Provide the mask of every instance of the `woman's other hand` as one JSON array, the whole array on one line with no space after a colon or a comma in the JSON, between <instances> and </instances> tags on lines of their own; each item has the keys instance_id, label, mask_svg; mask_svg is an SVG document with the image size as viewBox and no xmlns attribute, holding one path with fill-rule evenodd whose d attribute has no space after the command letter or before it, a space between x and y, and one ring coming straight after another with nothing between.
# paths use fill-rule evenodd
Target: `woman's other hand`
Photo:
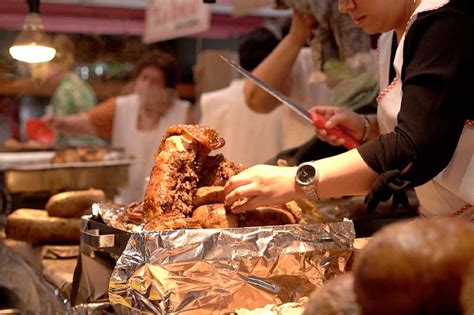
<instances>
[{"instance_id":1,"label":"woman's other hand","mask_svg":"<svg viewBox=\"0 0 474 315\"><path fill-rule=\"evenodd\" d=\"M48 126L54 128L56 128L56 124L57 126L59 122L58 121L57 116L56 116L53 114L47 113L49 114L46 114L41 117L41 121L45 123Z\"/></svg>"},{"instance_id":2,"label":"woman's other hand","mask_svg":"<svg viewBox=\"0 0 474 315\"><path fill-rule=\"evenodd\" d=\"M365 130L365 120L363 116L352 111L333 106L316 106L310 109L310 111L315 112L324 117L327 121L325 125L328 129L337 127L354 138L355 139L359 140L363 138ZM329 135L326 130L315 128L315 132L318 138L332 145L337 146L344 145L345 140L334 135Z\"/></svg>"},{"instance_id":3,"label":"woman's other hand","mask_svg":"<svg viewBox=\"0 0 474 315\"><path fill-rule=\"evenodd\" d=\"M292 20L290 30L288 36L298 46L302 47L306 44L307 40L310 36L312 31L312 27L315 21L314 17L304 14L296 10L295 9L292 16Z\"/></svg>"},{"instance_id":4,"label":"woman's other hand","mask_svg":"<svg viewBox=\"0 0 474 315\"><path fill-rule=\"evenodd\" d=\"M231 206L237 201L244 199L245 203L231 208L232 213L242 213L248 210L253 209L259 206L270 205L275 205L282 204L291 200L303 198L304 194L299 187L295 180L296 167L282 167L266 165L256 165L230 178L225 187L225 204Z\"/></svg>"}]
</instances>

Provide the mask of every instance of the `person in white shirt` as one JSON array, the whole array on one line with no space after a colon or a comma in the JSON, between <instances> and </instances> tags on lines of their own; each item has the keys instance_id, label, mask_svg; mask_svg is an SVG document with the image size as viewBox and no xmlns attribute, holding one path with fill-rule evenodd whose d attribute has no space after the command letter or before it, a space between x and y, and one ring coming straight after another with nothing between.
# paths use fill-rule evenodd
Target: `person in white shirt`
<instances>
[{"instance_id":1,"label":"person in white shirt","mask_svg":"<svg viewBox=\"0 0 474 315\"><path fill-rule=\"evenodd\" d=\"M246 166L250 166L267 161L284 148L282 140L282 109L276 110L269 114L260 114L249 109L245 103L243 90L244 84L244 79L234 79L229 86L223 89L202 94L200 99L201 113L200 124L213 127L226 142L225 146L218 151L234 161L242 163ZM251 71L276 47L279 41L272 31L264 27L260 27L251 31L243 37L239 46L239 64L247 70Z\"/></svg>"}]
</instances>

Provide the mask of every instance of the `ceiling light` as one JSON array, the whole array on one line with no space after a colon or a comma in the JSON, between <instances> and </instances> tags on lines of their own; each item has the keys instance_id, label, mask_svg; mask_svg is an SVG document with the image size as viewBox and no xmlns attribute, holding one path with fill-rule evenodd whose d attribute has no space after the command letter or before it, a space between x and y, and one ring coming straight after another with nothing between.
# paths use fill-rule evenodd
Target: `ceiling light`
<instances>
[{"instance_id":1,"label":"ceiling light","mask_svg":"<svg viewBox=\"0 0 474 315\"><path fill-rule=\"evenodd\" d=\"M28 5L30 11L26 18L22 30L9 50L12 57L17 60L29 63L34 63L47 62L54 58L56 52L48 36L44 31L42 21L39 15L39 0L28 0Z\"/></svg>"}]
</instances>

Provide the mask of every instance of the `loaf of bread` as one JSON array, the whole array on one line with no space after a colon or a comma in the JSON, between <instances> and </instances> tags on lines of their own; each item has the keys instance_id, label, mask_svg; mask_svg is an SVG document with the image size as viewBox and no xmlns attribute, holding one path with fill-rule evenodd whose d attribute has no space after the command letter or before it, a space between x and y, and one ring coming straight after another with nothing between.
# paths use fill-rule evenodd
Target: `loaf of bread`
<instances>
[{"instance_id":1,"label":"loaf of bread","mask_svg":"<svg viewBox=\"0 0 474 315\"><path fill-rule=\"evenodd\" d=\"M353 288L354 277L352 273L346 273L328 281L322 287L315 290L311 295L305 310L304 315L311 315L315 314L322 315L334 315L338 314L345 315L361 315L359 306L358 306Z\"/></svg>"},{"instance_id":2,"label":"loaf of bread","mask_svg":"<svg viewBox=\"0 0 474 315\"><path fill-rule=\"evenodd\" d=\"M90 189L88 190L63 192L51 196L46 205L46 209L50 217L74 218L74 217L78 218L85 214L89 214L91 211L91 207L93 203L105 202L105 195L102 190L94 189Z\"/></svg>"},{"instance_id":3,"label":"loaf of bread","mask_svg":"<svg viewBox=\"0 0 474 315\"><path fill-rule=\"evenodd\" d=\"M34 244L42 243L46 244L69 243L78 243L80 238L80 219L74 218L56 218L48 216L48 214L45 210L29 209L18 209L8 216L5 229L6 236L11 239L23 241Z\"/></svg>"},{"instance_id":4,"label":"loaf of bread","mask_svg":"<svg viewBox=\"0 0 474 315\"><path fill-rule=\"evenodd\" d=\"M461 288L471 262L474 261L474 227L467 222L452 218L444 219L422 219L390 225L377 232L367 246L356 259L354 266L354 289L359 304L364 314L461 314L460 300Z\"/></svg>"}]
</instances>

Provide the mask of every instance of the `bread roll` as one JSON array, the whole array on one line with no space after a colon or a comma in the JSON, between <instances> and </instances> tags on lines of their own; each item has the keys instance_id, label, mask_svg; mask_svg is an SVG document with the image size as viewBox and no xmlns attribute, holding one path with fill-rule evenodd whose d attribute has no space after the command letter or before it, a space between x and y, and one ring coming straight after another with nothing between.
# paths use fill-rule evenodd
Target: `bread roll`
<instances>
[{"instance_id":1,"label":"bread roll","mask_svg":"<svg viewBox=\"0 0 474 315\"><path fill-rule=\"evenodd\" d=\"M90 213L92 204L105 201L105 195L102 190L94 189L88 189L90 190L74 191L70 191L56 194L50 197L46 205L46 209L50 217L58 217L67 218L76 217L78 218L85 214Z\"/></svg>"},{"instance_id":2,"label":"bread roll","mask_svg":"<svg viewBox=\"0 0 474 315\"><path fill-rule=\"evenodd\" d=\"M308 303L305 309L304 315L311 315L315 314L322 315L361 315L359 306L358 306L353 288L354 277L352 273L348 273L339 276L326 282L322 287L315 290L311 295Z\"/></svg>"},{"instance_id":3,"label":"bread roll","mask_svg":"<svg viewBox=\"0 0 474 315\"><path fill-rule=\"evenodd\" d=\"M45 210L29 209L18 209L8 216L5 229L6 236L11 239L29 242L33 244L42 243L50 244L55 243L78 243L80 238L80 219L70 219L49 217L47 212Z\"/></svg>"},{"instance_id":4,"label":"bread roll","mask_svg":"<svg viewBox=\"0 0 474 315\"><path fill-rule=\"evenodd\" d=\"M356 259L354 266L354 290L363 313L367 315L376 314L457 314L461 313L460 298L461 284L470 264L474 259L474 228L467 222L452 218L443 219L421 219L409 222L396 223L386 227L375 234L373 238Z\"/></svg>"},{"instance_id":5,"label":"bread roll","mask_svg":"<svg viewBox=\"0 0 474 315\"><path fill-rule=\"evenodd\" d=\"M229 213L227 215L226 210L223 204L212 204L210 205L204 205L199 207L194 210L192 215L193 219L196 219L203 228L225 228L238 227L238 216L234 214Z\"/></svg>"}]
</instances>

